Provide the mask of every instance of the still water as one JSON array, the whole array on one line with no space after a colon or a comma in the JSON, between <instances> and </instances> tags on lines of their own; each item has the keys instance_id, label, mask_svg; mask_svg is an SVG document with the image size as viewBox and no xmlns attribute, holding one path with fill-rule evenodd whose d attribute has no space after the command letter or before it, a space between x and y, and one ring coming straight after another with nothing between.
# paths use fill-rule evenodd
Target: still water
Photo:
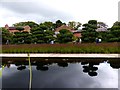
<instances>
[{"instance_id":1,"label":"still water","mask_svg":"<svg viewBox=\"0 0 120 90\"><path fill-rule=\"evenodd\" d=\"M33 58L31 59L32 71L32 88L118 88L118 70L120 67L120 61L117 59L94 59L96 58L90 59L45 59L37 58ZM3 63L2 63L5 67L3 71L2 80L2 88L29 88L30 75L29 75L30 73L28 60L25 58L3 58Z\"/></svg>"}]
</instances>

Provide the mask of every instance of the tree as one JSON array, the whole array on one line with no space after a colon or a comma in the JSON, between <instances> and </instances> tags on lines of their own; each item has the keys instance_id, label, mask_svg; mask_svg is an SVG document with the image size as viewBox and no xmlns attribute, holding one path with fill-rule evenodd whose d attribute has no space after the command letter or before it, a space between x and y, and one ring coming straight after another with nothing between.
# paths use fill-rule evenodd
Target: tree
<instances>
[{"instance_id":1,"label":"tree","mask_svg":"<svg viewBox=\"0 0 120 90\"><path fill-rule=\"evenodd\" d=\"M12 35L7 29L3 28L1 28L2 32L2 44L6 44L6 42L7 42L11 43L12 39Z\"/></svg>"},{"instance_id":2,"label":"tree","mask_svg":"<svg viewBox=\"0 0 120 90\"><path fill-rule=\"evenodd\" d=\"M110 27L109 34L107 36L109 42L120 42L120 22L116 21L118 22L115 22L111 28Z\"/></svg>"},{"instance_id":3,"label":"tree","mask_svg":"<svg viewBox=\"0 0 120 90\"><path fill-rule=\"evenodd\" d=\"M35 28L39 26L38 24L32 21L28 21L26 22L21 22L13 24L13 26L18 27L29 25L31 28Z\"/></svg>"},{"instance_id":4,"label":"tree","mask_svg":"<svg viewBox=\"0 0 120 90\"><path fill-rule=\"evenodd\" d=\"M63 25L62 21L61 20L57 20L55 24L56 28L57 28Z\"/></svg>"},{"instance_id":5,"label":"tree","mask_svg":"<svg viewBox=\"0 0 120 90\"><path fill-rule=\"evenodd\" d=\"M68 26L71 27L71 28L77 30L80 26L81 28L81 23L80 22L70 21L69 23L68 21Z\"/></svg>"},{"instance_id":6,"label":"tree","mask_svg":"<svg viewBox=\"0 0 120 90\"><path fill-rule=\"evenodd\" d=\"M98 36L98 32L96 32L97 26L97 21L95 20L89 20L88 23L84 24L83 23L82 36L82 41L85 42L94 42L95 40Z\"/></svg>"},{"instance_id":7,"label":"tree","mask_svg":"<svg viewBox=\"0 0 120 90\"><path fill-rule=\"evenodd\" d=\"M15 29L21 31L25 29L22 27L15 27L17 28Z\"/></svg>"},{"instance_id":8,"label":"tree","mask_svg":"<svg viewBox=\"0 0 120 90\"><path fill-rule=\"evenodd\" d=\"M109 32L98 32L98 38L101 38L102 40L102 42L108 42L108 37L107 37L109 34Z\"/></svg>"},{"instance_id":9,"label":"tree","mask_svg":"<svg viewBox=\"0 0 120 90\"><path fill-rule=\"evenodd\" d=\"M97 22L98 26L100 25L104 27L105 28L109 26L105 24L107 23L101 22Z\"/></svg>"},{"instance_id":10,"label":"tree","mask_svg":"<svg viewBox=\"0 0 120 90\"><path fill-rule=\"evenodd\" d=\"M97 28L98 34L98 38L101 38L102 40L102 42L107 42L108 40L108 38L106 37L109 33L108 25L106 23L102 22L97 22Z\"/></svg>"},{"instance_id":11,"label":"tree","mask_svg":"<svg viewBox=\"0 0 120 90\"><path fill-rule=\"evenodd\" d=\"M53 22L49 22L45 21L47 22L41 23L39 24L42 25L46 26L48 30L53 30L54 28Z\"/></svg>"},{"instance_id":12,"label":"tree","mask_svg":"<svg viewBox=\"0 0 120 90\"><path fill-rule=\"evenodd\" d=\"M54 39L53 34L55 33L51 30L47 30L49 29L45 26L46 25L40 24L40 26L36 28L33 29L31 33L32 33L33 42L36 43L34 42L39 43L50 43L50 41Z\"/></svg>"},{"instance_id":13,"label":"tree","mask_svg":"<svg viewBox=\"0 0 120 90\"><path fill-rule=\"evenodd\" d=\"M69 30L63 29L61 31L60 29L60 34L57 35L57 41L60 43L67 43L73 41L73 35Z\"/></svg>"},{"instance_id":14,"label":"tree","mask_svg":"<svg viewBox=\"0 0 120 90\"><path fill-rule=\"evenodd\" d=\"M116 21L113 25L112 27L116 26L120 26L120 22Z\"/></svg>"},{"instance_id":15,"label":"tree","mask_svg":"<svg viewBox=\"0 0 120 90\"><path fill-rule=\"evenodd\" d=\"M88 23L89 24L93 25L97 25L97 20L89 20Z\"/></svg>"},{"instance_id":16,"label":"tree","mask_svg":"<svg viewBox=\"0 0 120 90\"><path fill-rule=\"evenodd\" d=\"M33 42L36 43L44 43L44 34L43 36L44 32L44 27L43 29L40 27L39 27L32 29L32 30L31 34L32 33Z\"/></svg>"},{"instance_id":17,"label":"tree","mask_svg":"<svg viewBox=\"0 0 120 90\"><path fill-rule=\"evenodd\" d=\"M32 38L31 34L30 34L27 32L16 32L15 35L13 35L12 43L15 44L31 44L32 42Z\"/></svg>"}]
</instances>

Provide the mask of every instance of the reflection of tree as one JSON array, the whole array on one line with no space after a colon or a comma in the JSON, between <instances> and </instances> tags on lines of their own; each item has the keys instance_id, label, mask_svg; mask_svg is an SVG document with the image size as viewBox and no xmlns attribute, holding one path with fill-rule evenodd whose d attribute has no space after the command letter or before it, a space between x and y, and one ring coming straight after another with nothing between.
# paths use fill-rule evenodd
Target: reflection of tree
<instances>
[{"instance_id":1,"label":"reflection of tree","mask_svg":"<svg viewBox=\"0 0 120 90\"><path fill-rule=\"evenodd\" d=\"M117 59L110 60L107 62L111 64L109 65L113 68L118 69L120 68L120 62L119 58Z\"/></svg>"},{"instance_id":2,"label":"reflection of tree","mask_svg":"<svg viewBox=\"0 0 120 90\"><path fill-rule=\"evenodd\" d=\"M68 63L66 62L61 62L56 64L58 64L58 66L63 67L68 67Z\"/></svg>"},{"instance_id":3,"label":"reflection of tree","mask_svg":"<svg viewBox=\"0 0 120 90\"><path fill-rule=\"evenodd\" d=\"M49 69L47 66L37 66L36 68L37 70L46 71Z\"/></svg>"},{"instance_id":4,"label":"reflection of tree","mask_svg":"<svg viewBox=\"0 0 120 90\"><path fill-rule=\"evenodd\" d=\"M112 64L111 62L110 66L113 68L119 69L120 67L120 63Z\"/></svg>"},{"instance_id":5,"label":"reflection of tree","mask_svg":"<svg viewBox=\"0 0 120 90\"><path fill-rule=\"evenodd\" d=\"M19 62L15 62L15 65L18 66L22 65L24 63Z\"/></svg>"},{"instance_id":6,"label":"reflection of tree","mask_svg":"<svg viewBox=\"0 0 120 90\"><path fill-rule=\"evenodd\" d=\"M120 67L120 61L118 60L111 60L107 63L110 63L110 66L113 68L119 69Z\"/></svg>"},{"instance_id":7,"label":"reflection of tree","mask_svg":"<svg viewBox=\"0 0 120 90\"><path fill-rule=\"evenodd\" d=\"M89 72L87 73L91 76L97 76L97 72Z\"/></svg>"},{"instance_id":8,"label":"reflection of tree","mask_svg":"<svg viewBox=\"0 0 120 90\"><path fill-rule=\"evenodd\" d=\"M26 69L25 63L23 62L14 62L17 67L17 70L22 70Z\"/></svg>"},{"instance_id":9,"label":"reflection of tree","mask_svg":"<svg viewBox=\"0 0 120 90\"><path fill-rule=\"evenodd\" d=\"M51 58L49 59L48 57L47 61L45 58L38 59L40 58L32 58L31 63L32 66L36 66L36 68L37 70L46 71L48 70L50 65L55 64L56 64L60 67L68 67L68 63L79 63L81 62L82 67L83 65L83 72L86 73L91 76L97 76L97 72L96 72L98 69L99 68L94 66L96 65L100 65L98 64L108 61L106 62L111 64L109 65L113 68L117 68L116 69L120 68L120 63L119 59L108 59L110 60L102 59L95 59L89 58L91 59L87 58L89 59L69 59L71 58L66 59L62 60L64 59L58 58L57 59ZM10 59L10 60L5 58L2 62L2 64L9 68L11 64L15 64L18 70L22 70L27 68L26 67L29 63L28 64L28 59L27 61L25 57L25 60L21 59L23 60L19 59L18 60L14 59Z\"/></svg>"},{"instance_id":10,"label":"reflection of tree","mask_svg":"<svg viewBox=\"0 0 120 90\"><path fill-rule=\"evenodd\" d=\"M88 75L93 76L97 76L97 72L96 72L98 69L98 67L94 67L94 64L92 63L83 62L82 64L82 61L81 64L85 66L83 66L83 71L84 73L88 73ZM86 66L86 64L87 64L87 65Z\"/></svg>"},{"instance_id":11,"label":"reflection of tree","mask_svg":"<svg viewBox=\"0 0 120 90\"><path fill-rule=\"evenodd\" d=\"M5 65L8 67L6 68L10 68L10 64Z\"/></svg>"},{"instance_id":12,"label":"reflection of tree","mask_svg":"<svg viewBox=\"0 0 120 90\"><path fill-rule=\"evenodd\" d=\"M17 67L17 70L22 70L26 69L26 66L25 65L21 65Z\"/></svg>"},{"instance_id":13,"label":"reflection of tree","mask_svg":"<svg viewBox=\"0 0 120 90\"><path fill-rule=\"evenodd\" d=\"M89 62L84 62L86 61L82 62L81 61L81 65L89 64L87 63Z\"/></svg>"},{"instance_id":14,"label":"reflection of tree","mask_svg":"<svg viewBox=\"0 0 120 90\"><path fill-rule=\"evenodd\" d=\"M46 62L36 62L36 68L37 70L46 71L50 68L48 68L48 63Z\"/></svg>"}]
</instances>

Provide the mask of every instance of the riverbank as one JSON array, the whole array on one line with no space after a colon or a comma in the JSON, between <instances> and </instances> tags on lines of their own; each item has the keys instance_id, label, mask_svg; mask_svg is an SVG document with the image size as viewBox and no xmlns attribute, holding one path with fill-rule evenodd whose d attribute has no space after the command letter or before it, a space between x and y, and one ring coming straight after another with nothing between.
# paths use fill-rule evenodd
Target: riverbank
<instances>
[{"instance_id":1,"label":"riverbank","mask_svg":"<svg viewBox=\"0 0 120 90\"><path fill-rule=\"evenodd\" d=\"M57 58L55 57L60 58L120 58L120 55L118 54L53 54L55 53L47 54L31 54L33 53L29 54L31 58L32 57L36 57L49 58ZM0 57L28 57L28 54L0 54Z\"/></svg>"}]
</instances>

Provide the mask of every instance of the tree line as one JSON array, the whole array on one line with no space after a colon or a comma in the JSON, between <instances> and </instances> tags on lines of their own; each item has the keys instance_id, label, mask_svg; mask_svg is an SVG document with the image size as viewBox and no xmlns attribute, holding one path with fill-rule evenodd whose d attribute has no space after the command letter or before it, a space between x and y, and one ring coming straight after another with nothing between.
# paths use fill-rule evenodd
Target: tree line
<instances>
[{"instance_id":1,"label":"tree line","mask_svg":"<svg viewBox=\"0 0 120 90\"><path fill-rule=\"evenodd\" d=\"M60 20L58 20L54 23L49 21L46 21L42 23L38 24L34 22L30 21L24 22L20 22L13 24L14 27L18 27L17 28L20 32L15 32L14 34L10 33L7 29L3 28L1 28L2 32L2 44L33 44L50 43L52 41L54 41L56 43L69 43L75 40L77 40L76 39L73 34L73 33L68 30L62 29L64 30L60 30L59 34L55 35L54 30L55 32L55 29L63 25L67 25L72 28L72 29L77 30L81 27L83 28L80 31L82 35L81 39L83 43L84 42L95 42L96 37L97 38L101 38L102 40L102 42L120 42L120 22L116 21L117 22L113 23L113 26L109 28L107 28L107 30L103 32L99 32L95 30L99 28L98 24L104 27L108 27L107 26L104 22L99 22L96 20L89 20L87 23L83 24L79 23L81 22L77 22L73 21L67 23L69 24L64 23ZM24 29L19 26L25 26L28 25L32 28L31 29L30 33L26 32L21 32ZM79 39L78 37L77 39Z\"/></svg>"}]
</instances>

